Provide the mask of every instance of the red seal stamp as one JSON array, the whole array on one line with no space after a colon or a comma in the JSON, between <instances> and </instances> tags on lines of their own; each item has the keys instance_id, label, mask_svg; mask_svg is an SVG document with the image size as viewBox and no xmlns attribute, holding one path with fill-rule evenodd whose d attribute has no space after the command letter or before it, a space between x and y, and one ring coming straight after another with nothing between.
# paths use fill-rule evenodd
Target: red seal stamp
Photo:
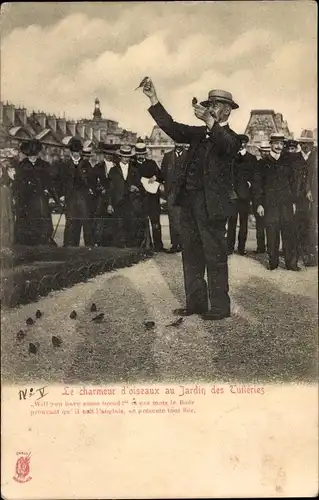
<instances>
[{"instance_id":1,"label":"red seal stamp","mask_svg":"<svg viewBox=\"0 0 319 500\"><path fill-rule=\"evenodd\" d=\"M17 453L19 456L16 463L15 470L15 476L12 478L16 481L20 483L24 483L29 481L33 478L29 475L30 471L30 461L31 453Z\"/></svg>"}]
</instances>

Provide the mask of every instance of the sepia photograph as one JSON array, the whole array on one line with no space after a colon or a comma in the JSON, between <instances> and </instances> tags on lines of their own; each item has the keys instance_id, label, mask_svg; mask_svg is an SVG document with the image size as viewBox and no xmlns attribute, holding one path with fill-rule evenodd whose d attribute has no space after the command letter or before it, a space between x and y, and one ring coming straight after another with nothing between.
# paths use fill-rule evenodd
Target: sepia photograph
<instances>
[{"instance_id":1,"label":"sepia photograph","mask_svg":"<svg viewBox=\"0 0 319 500\"><path fill-rule=\"evenodd\" d=\"M220 411L222 416L242 401L263 400L264 413L280 400L292 415L298 399L310 413L309 433L298 447L312 463L308 478L315 495L318 481L315 471L318 414L315 408L318 374L318 219L317 80L317 4L313 1L88 2L6 2L1 7L0 186L1 194L1 377L3 392L3 433L8 429L4 452L7 498L32 498L15 483L28 482L43 499L71 495L70 488L45 490L44 483L36 487L29 475L31 446L12 451L26 454L17 459L16 474L12 482L15 459L6 460L18 421L19 408L38 391L44 402L58 389L65 408L70 398L94 400L102 415L104 398L121 397L124 405L141 405L139 398L174 396L184 408L208 394L226 394L234 403ZM289 496L295 488L293 466L285 476L252 486L242 485L239 473L233 481L238 490L192 478L194 489L181 486L180 495L250 495ZM140 485L90 491L87 483L86 498L117 498L166 497L155 478L152 486ZM27 410L29 432L41 417L33 405ZM80 417L69 417L63 433L74 423L73 434L80 432ZM91 426L93 409L83 409L84 427ZM177 498L176 484L167 476L169 496ZM171 399L164 418L178 419ZM300 417L291 438L305 425L307 413ZM231 455L231 470L236 471L236 452ZM211 402L203 411L206 426ZM45 416L46 425L53 425L53 416ZM44 442L37 438L37 451L43 448ZM162 462L157 475L167 473ZM286 416L278 417L283 429ZM69 461L72 448L64 449ZM276 392L273 401L267 387ZM80 462L77 477L84 472ZM73 489L72 498L82 498Z\"/></svg>"}]
</instances>

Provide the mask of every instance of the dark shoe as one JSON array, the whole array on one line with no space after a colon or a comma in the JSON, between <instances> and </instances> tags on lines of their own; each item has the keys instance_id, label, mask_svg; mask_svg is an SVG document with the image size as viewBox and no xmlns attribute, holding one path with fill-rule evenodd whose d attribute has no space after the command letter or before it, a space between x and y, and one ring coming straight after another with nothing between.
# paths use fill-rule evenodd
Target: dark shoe
<instances>
[{"instance_id":1,"label":"dark shoe","mask_svg":"<svg viewBox=\"0 0 319 500\"><path fill-rule=\"evenodd\" d=\"M163 248L165 247L160 247L158 248L154 248L154 251L158 253L165 253L168 251Z\"/></svg>"},{"instance_id":2,"label":"dark shoe","mask_svg":"<svg viewBox=\"0 0 319 500\"><path fill-rule=\"evenodd\" d=\"M167 250L167 253L174 254L172 253L176 253L180 251L177 246L172 246L171 248Z\"/></svg>"},{"instance_id":3,"label":"dark shoe","mask_svg":"<svg viewBox=\"0 0 319 500\"><path fill-rule=\"evenodd\" d=\"M190 310L186 308L178 308L173 310L173 314L177 316L189 316L197 314L203 314L199 311L196 311Z\"/></svg>"},{"instance_id":4,"label":"dark shoe","mask_svg":"<svg viewBox=\"0 0 319 500\"><path fill-rule=\"evenodd\" d=\"M245 256L247 254L245 250L238 250L238 254L242 256Z\"/></svg>"},{"instance_id":5,"label":"dark shoe","mask_svg":"<svg viewBox=\"0 0 319 500\"><path fill-rule=\"evenodd\" d=\"M297 271L295 272L301 271L301 268L300 267L296 265L297 266L286 266L286 269L292 271Z\"/></svg>"},{"instance_id":6,"label":"dark shoe","mask_svg":"<svg viewBox=\"0 0 319 500\"><path fill-rule=\"evenodd\" d=\"M255 254L262 254L266 253L266 250L264 249L258 249L258 247L256 251L255 249L253 252Z\"/></svg>"},{"instance_id":7,"label":"dark shoe","mask_svg":"<svg viewBox=\"0 0 319 500\"><path fill-rule=\"evenodd\" d=\"M269 265L268 265L267 269L271 271L274 270L278 268L278 264L277 266Z\"/></svg>"},{"instance_id":8,"label":"dark shoe","mask_svg":"<svg viewBox=\"0 0 319 500\"><path fill-rule=\"evenodd\" d=\"M232 255L234 252L234 250L230 250L230 248L227 252L228 255Z\"/></svg>"},{"instance_id":9,"label":"dark shoe","mask_svg":"<svg viewBox=\"0 0 319 500\"><path fill-rule=\"evenodd\" d=\"M222 313L218 313L214 311L208 311L205 313L201 314L201 318L204 320L222 320L222 319L230 317L230 312Z\"/></svg>"}]
</instances>

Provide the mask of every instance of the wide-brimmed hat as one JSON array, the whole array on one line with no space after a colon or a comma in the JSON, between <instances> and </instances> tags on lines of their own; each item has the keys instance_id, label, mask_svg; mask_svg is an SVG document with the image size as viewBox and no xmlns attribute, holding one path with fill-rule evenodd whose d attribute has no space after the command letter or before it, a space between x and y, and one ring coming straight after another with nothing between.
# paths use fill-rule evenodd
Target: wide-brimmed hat
<instances>
[{"instance_id":1,"label":"wide-brimmed hat","mask_svg":"<svg viewBox=\"0 0 319 500\"><path fill-rule=\"evenodd\" d=\"M280 133L274 133L272 134L271 134L270 138L270 142L281 141L285 141L285 138L284 134Z\"/></svg>"},{"instance_id":2,"label":"wide-brimmed hat","mask_svg":"<svg viewBox=\"0 0 319 500\"><path fill-rule=\"evenodd\" d=\"M103 142L99 142L97 149L98 152L100 153L112 155L115 155L117 150L120 147L116 144L107 144Z\"/></svg>"},{"instance_id":3,"label":"wide-brimmed hat","mask_svg":"<svg viewBox=\"0 0 319 500\"><path fill-rule=\"evenodd\" d=\"M27 156L34 156L39 154L42 148L42 146L41 142L37 139L32 139L28 141L26 141L21 143L20 148L21 153L22 153Z\"/></svg>"},{"instance_id":4,"label":"wide-brimmed hat","mask_svg":"<svg viewBox=\"0 0 319 500\"><path fill-rule=\"evenodd\" d=\"M249 137L245 134L238 134L238 136L242 143L243 142L248 143L249 141Z\"/></svg>"},{"instance_id":5,"label":"wide-brimmed hat","mask_svg":"<svg viewBox=\"0 0 319 500\"><path fill-rule=\"evenodd\" d=\"M68 149L70 149L71 152L81 152L83 148L82 145L81 141L79 139L72 137L68 143L67 145Z\"/></svg>"},{"instance_id":6,"label":"wide-brimmed hat","mask_svg":"<svg viewBox=\"0 0 319 500\"><path fill-rule=\"evenodd\" d=\"M91 156L93 151L92 148L93 147L84 147L82 151L82 155L85 157L89 157Z\"/></svg>"},{"instance_id":7,"label":"wide-brimmed hat","mask_svg":"<svg viewBox=\"0 0 319 500\"><path fill-rule=\"evenodd\" d=\"M301 136L302 137L298 138L299 143L313 143L315 142L314 135L312 130L307 130L307 129L302 131Z\"/></svg>"},{"instance_id":8,"label":"wide-brimmed hat","mask_svg":"<svg viewBox=\"0 0 319 500\"><path fill-rule=\"evenodd\" d=\"M133 149L130 145L121 145L119 149L116 152L117 155L121 157L130 157L134 156L135 153Z\"/></svg>"},{"instance_id":9,"label":"wide-brimmed hat","mask_svg":"<svg viewBox=\"0 0 319 500\"><path fill-rule=\"evenodd\" d=\"M269 152L271 149L270 145L268 141L262 141L258 147L259 150L262 151Z\"/></svg>"},{"instance_id":10,"label":"wide-brimmed hat","mask_svg":"<svg viewBox=\"0 0 319 500\"><path fill-rule=\"evenodd\" d=\"M238 103L234 102L232 94L230 92L222 90L210 90L208 94L208 100L200 102L201 105L206 107L210 104L215 101L227 103L227 104L231 105L232 109L236 109L239 108Z\"/></svg>"},{"instance_id":11,"label":"wide-brimmed hat","mask_svg":"<svg viewBox=\"0 0 319 500\"><path fill-rule=\"evenodd\" d=\"M146 155L147 153L147 151L146 144L142 142L137 142L135 146L135 154L141 154Z\"/></svg>"}]
</instances>

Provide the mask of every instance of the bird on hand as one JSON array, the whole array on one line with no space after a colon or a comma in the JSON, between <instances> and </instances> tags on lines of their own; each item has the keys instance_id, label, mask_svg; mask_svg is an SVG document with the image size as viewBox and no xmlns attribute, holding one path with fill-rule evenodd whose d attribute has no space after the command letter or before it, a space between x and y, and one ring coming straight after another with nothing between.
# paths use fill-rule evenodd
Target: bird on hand
<instances>
[{"instance_id":1,"label":"bird on hand","mask_svg":"<svg viewBox=\"0 0 319 500\"><path fill-rule=\"evenodd\" d=\"M139 86L134 89L135 90L139 90L137 89L142 88L147 81L149 77L144 77L142 81L140 82Z\"/></svg>"}]
</instances>

